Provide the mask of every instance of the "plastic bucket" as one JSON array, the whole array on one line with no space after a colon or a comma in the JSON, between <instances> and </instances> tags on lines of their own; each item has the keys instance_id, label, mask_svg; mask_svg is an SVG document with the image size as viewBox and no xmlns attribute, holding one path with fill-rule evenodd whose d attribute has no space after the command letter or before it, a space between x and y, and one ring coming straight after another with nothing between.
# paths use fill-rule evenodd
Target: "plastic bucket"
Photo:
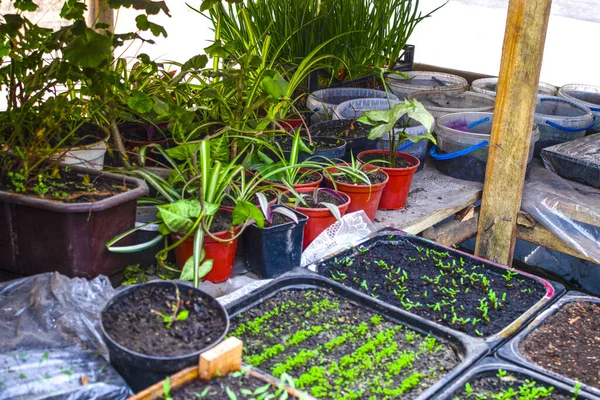
<instances>
[{"instance_id":1,"label":"plastic bucket","mask_svg":"<svg viewBox=\"0 0 600 400\"><path fill-rule=\"evenodd\" d=\"M493 112L495 105L495 98L481 93L467 92L456 94L433 91L420 91L412 93L409 97L409 101L415 99L419 102L436 118L448 114L462 112Z\"/></svg>"},{"instance_id":2,"label":"plastic bucket","mask_svg":"<svg viewBox=\"0 0 600 400\"><path fill-rule=\"evenodd\" d=\"M451 93L458 94L467 91L469 86L467 80L462 77L455 75L443 73L424 71L410 71L406 72L409 79L405 79L401 76L396 74L388 74L385 79L386 83L394 94L401 100L408 98L410 94L419 91L430 91Z\"/></svg>"},{"instance_id":3,"label":"plastic bucket","mask_svg":"<svg viewBox=\"0 0 600 400\"><path fill-rule=\"evenodd\" d=\"M418 142L413 142L408 139L406 139L398 144L397 152L401 152L415 157L419 159L420 163L418 170L424 169L424 164L427 153L429 142L427 139L423 139ZM416 123L415 126L408 127L406 130L406 134L412 136L418 136L426 133L426 129L423 125ZM390 142L389 137L384 136L377 144L377 149L386 150L390 150Z\"/></svg>"},{"instance_id":4,"label":"plastic bucket","mask_svg":"<svg viewBox=\"0 0 600 400\"><path fill-rule=\"evenodd\" d=\"M386 92L381 90L357 88L329 88L315 91L308 96L306 106L314 113L311 117L311 123L317 123L323 121L334 119L334 112L336 107L342 103L350 100L368 98L387 98ZM389 93L390 100L399 100L394 94Z\"/></svg>"},{"instance_id":5,"label":"plastic bucket","mask_svg":"<svg viewBox=\"0 0 600 400\"><path fill-rule=\"evenodd\" d=\"M493 78L486 78L478 79L472 82L471 87L471 91L494 97L496 97L497 91L498 82L499 78L495 77ZM554 86L543 82L539 82L538 91L538 96L555 96L557 93L557 88Z\"/></svg>"},{"instance_id":6,"label":"plastic bucket","mask_svg":"<svg viewBox=\"0 0 600 400\"><path fill-rule=\"evenodd\" d=\"M334 113L334 119L356 119L362 116L365 111L378 110L387 110L401 102L397 100L382 98L367 98L365 99L356 99L343 102L336 107Z\"/></svg>"},{"instance_id":7,"label":"plastic bucket","mask_svg":"<svg viewBox=\"0 0 600 400\"><path fill-rule=\"evenodd\" d=\"M595 125L588 132L588 134L600 132L600 86L595 86L583 84L569 84L560 88L558 92L558 96L586 106L591 109L595 116Z\"/></svg>"},{"instance_id":8,"label":"plastic bucket","mask_svg":"<svg viewBox=\"0 0 600 400\"><path fill-rule=\"evenodd\" d=\"M489 148L489 140L492 127L493 113L478 113L466 112L446 115L438 118L435 128L437 136L437 145L431 149L430 154L435 161L439 171L446 175L459 179L478 182L484 182ZM539 138L539 128L534 125L532 132L528 161L532 160L535 145ZM457 126L456 122L463 126ZM468 132L460 129L468 129Z\"/></svg>"},{"instance_id":9,"label":"plastic bucket","mask_svg":"<svg viewBox=\"0 0 600 400\"><path fill-rule=\"evenodd\" d=\"M107 150L107 146L104 139L89 145L74 147L68 150L66 149L59 149L58 153L64 153L64 156L60 159L61 163L72 165L76 165L99 170L103 169L105 155Z\"/></svg>"},{"instance_id":10,"label":"plastic bucket","mask_svg":"<svg viewBox=\"0 0 600 400\"><path fill-rule=\"evenodd\" d=\"M535 152L535 156L539 157L542 149L548 147L580 138L585 136L587 130L595 126L594 116L591 110L585 106L570 100L557 97L550 97L540 96L537 101L534 122L539 126L540 132L540 139L536 145Z\"/></svg>"}]
</instances>

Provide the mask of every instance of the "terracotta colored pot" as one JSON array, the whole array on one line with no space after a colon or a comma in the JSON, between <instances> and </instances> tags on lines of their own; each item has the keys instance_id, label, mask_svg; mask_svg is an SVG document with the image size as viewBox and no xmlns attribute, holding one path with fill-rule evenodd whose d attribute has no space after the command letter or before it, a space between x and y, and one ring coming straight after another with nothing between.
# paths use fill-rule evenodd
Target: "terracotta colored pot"
<instances>
[{"instance_id":1,"label":"terracotta colored pot","mask_svg":"<svg viewBox=\"0 0 600 400\"><path fill-rule=\"evenodd\" d=\"M228 242L219 242L213 239L209 236L205 234L204 241L204 249L206 254L205 258L214 260L212 269L203 279L203 281L209 281L215 283L220 283L229 279L232 275L236 252L237 244L237 238ZM174 249L177 267L181 270L185 263L193 254L193 234L184 241L184 242ZM233 231L224 231L212 234L220 239L228 239L240 232L241 226L237 226ZM171 234L174 241L180 240L184 235L183 233Z\"/></svg>"},{"instance_id":2,"label":"terracotta colored pot","mask_svg":"<svg viewBox=\"0 0 600 400\"><path fill-rule=\"evenodd\" d=\"M315 208L293 207L299 212L307 216L308 220L304 229L304 233L303 250L307 248L310 243L322 232L331 225L336 222L336 219L327 208ZM347 198L347 202L339 206L340 213L343 217L347 211L351 201L350 197L344 193L340 193L342 196ZM303 188L295 190L299 193L312 193L315 188Z\"/></svg>"},{"instance_id":3,"label":"terracotta colored pot","mask_svg":"<svg viewBox=\"0 0 600 400\"><path fill-rule=\"evenodd\" d=\"M272 200L267 203L271 206L272 206L276 204L278 199L277 198L278 191L272 190L271 192L275 193L276 197ZM234 206L230 206L222 205L219 208L219 209L231 212L233 212L234 208ZM256 206L260 208L260 206L258 205Z\"/></svg>"},{"instance_id":4,"label":"terracotta colored pot","mask_svg":"<svg viewBox=\"0 0 600 400\"><path fill-rule=\"evenodd\" d=\"M317 181L309 183L303 184L299 184L293 185L293 186L295 190L302 189L313 189L319 187L322 181L323 181L323 177L321 173L314 171L313 173L319 175L319 179ZM287 188L279 183L275 182L267 181L263 181L262 184L265 185L269 185L273 186L278 189L283 191L287 190Z\"/></svg>"},{"instance_id":5,"label":"terracotta colored pot","mask_svg":"<svg viewBox=\"0 0 600 400\"><path fill-rule=\"evenodd\" d=\"M374 220L383 192L389 180L389 176L382 170L379 172L385 174L386 178L384 182L378 183L373 185L340 183L336 181L337 191L347 194L350 198L351 202L347 210L348 213L363 210L369 218L369 219ZM325 172L324 177L326 186L330 188L335 188L333 183L329 176ZM338 168L328 168L327 170L333 173L337 172Z\"/></svg>"},{"instance_id":6,"label":"terracotta colored pot","mask_svg":"<svg viewBox=\"0 0 600 400\"><path fill-rule=\"evenodd\" d=\"M397 152L397 156L406 160L412 166L405 168L389 168L385 167L369 166L371 169L379 168L388 174L389 180L383 191L378 210L397 210L403 207L406 203L413 177L420 164L419 159L405 153ZM371 154L376 153L382 155L389 155L390 151L376 150L370 150L359 153L358 157L359 161L364 162L363 157L367 154Z\"/></svg>"}]
</instances>

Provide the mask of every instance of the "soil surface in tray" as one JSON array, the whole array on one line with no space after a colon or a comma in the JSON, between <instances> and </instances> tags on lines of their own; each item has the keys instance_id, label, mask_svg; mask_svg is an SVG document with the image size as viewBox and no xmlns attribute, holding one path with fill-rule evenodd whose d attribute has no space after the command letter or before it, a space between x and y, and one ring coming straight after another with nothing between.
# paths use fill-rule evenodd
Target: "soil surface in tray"
<instances>
[{"instance_id":1,"label":"soil surface in tray","mask_svg":"<svg viewBox=\"0 0 600 400\"><path fill-rule=\"evenodd\" d=\"M491 373L480 374L477 378L470 381L466 384L464 389L458 393L452 398L455 400L465 400L469 399L478 400L494 400L498 399L507 400L518 400L522 399L533 400L541 399L564 400L572 400L573 395L569 394L547 385L539 384L525 375L499 370L495 376Z\"/></svg>"},{"instance_id":2,"label":"soil surface in tray","mask_svg":"<svg viewBox=\"0 0 600 400\"><path fill-rule=\"evenodd\" d=\"M171 391L171 396L173 400L192 400L203 399L212 400L253 399L268 398L274 400L284 400L287 396L287 391L273 386L258 378L238 372L229 374L226 377L214 379L207 383L200 380L195 380Z\"/></svg>"},{"instance_id":3,"label":"soil surface in tray","mask_svg":"<svg viewBox=\"0 0 600 400\"><path fill-rule=\"evenodd\" d=\"M372 246L358 248L347 256L339 256L317 266L318 273L375 298L430 320L476 337L490 336L500 332L540 300L546 293L545 287L537 281L510 271L499 273L487 268L482 264L423 247L401 238L397 241L382 241Z\"/></svg>"},{"instance_id":4,"label":"soil surface in tray","mask_svg":"<svg viewBox=\"0 0 600 400\"><path fill-rule=\"evenodd\" d=\"M372 184L384 183L387 178L386 174L381 172L373 173L367 173L367 171L361 171L368 174L367 175ZM337 174L333 174L333 179L334 177L335 182L338 182L351 185L355 184L348 176L344 175ZM361 180L355 185L361 185L366 186Z\"/></svg>"},{"instance_id":5,"label":"soil surface in tray","mask_svg":"<svg viewBox=\"0 0 600 400\"><path fill-rule=\"evenodd\" d=\"M369 163L373 165L389 168L389 156L385 154L381 153L369 153L360 157L365 163ZM395 168L406 168L411 167L414 165L403 158L397 155L396 159ZM388 160L387 162L377 161L375 160Z\"/></svg>"},{"instance_id":6,"label":"soil surface in tray","mask_svg":"<svg viewBox=\"0 0 600 400\"><path fill-rule=\"evenodd\" d=\"M196 352L209 345L219 338L224 331L226 323L218 309L214 308L203 298L194 296L189 287L180 285L180 302L177 315L186 310L190 314L183 320L176 320L168 329L162 314L168 316L173 315L173 307L177 305L177 299L175 285L166 287L148 286L135 289L119 301L114 303L102 316L103 325L108 335L121 345L136 352L148 355L161 356L176 356Z\"/></svg>"},{"instance_id":7,"label":"soil surface in tray","mask_svg":"<svg viewBox=\"0 0 600 400\"><path fill-rule=\"evenodd\" d=\"M520 346L520 350L529 360L546 369L569 378L600 389L600 304L581 301L567 304L545 321L543 325L536 329L524 339Z\"/></svg>"},{"instance_id":8,"label":"soil surface in tray","mask_svg":"<svg viewBox=\"0 0 600 400\"><path fill-rule=\"evenodd\" d=\"M449 344L421 334L353 304L325 289L305 290L287 289L266 301L232 318L231 335L244 341L244 361L276 376L286 373L294 377L296 387L306 391L319 399L413 399L441 378L460 362L459 352Z\"/></svg>"},{"instance_id":9,"label":"soil surface in tray","mask_svg":"<svg viewBox=\"0 0 600 400\"><path fill-rule=\"evenodd\" d=\"M354 139L367 137L372 127L353 120L338 120L337 123L328 123L311 128L311 135L314 136L330 137L346 139Z\"/></svg>"}]
</instances>

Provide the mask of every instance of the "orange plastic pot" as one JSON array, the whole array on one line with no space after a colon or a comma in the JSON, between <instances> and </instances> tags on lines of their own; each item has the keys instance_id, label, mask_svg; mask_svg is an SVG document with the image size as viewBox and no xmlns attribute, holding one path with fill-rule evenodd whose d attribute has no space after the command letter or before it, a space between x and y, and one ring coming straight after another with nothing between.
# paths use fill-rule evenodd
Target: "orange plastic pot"
<instances>
[{"instance_id":1,"label":"orange plastic pot","mask_svg":"<svg viewBox=\"0 0 600 400\"><path fill-rule=\"evenodd\" d=\"M326 208L315 208L293 207L299 212L307 216L308 220L305 226L304 231L303 250L307 248L310 243L332 224L336 222L335 216ZM342 216L346 213L351 202L350 198L347 194L338 192L348 200L346 202L338 207ZM303 188L295 190L299 193L312 193L315 188Z\"/></svg>"},{"instance_id":2,"label":"orange plastic pot","mask_svg":"<svg viewBox=\"0 0 600 400\"><path fill-rule=\"evenodd\" d=\"M397 157L401 157L412 165L406 168L393 168L374 166L367 167L373 169L377 168L387 173L389 177L389 180L383 191L378 210L397 210L403 207L406 203L413 177L420 164L419 159L405 153L397 152ZM370 150L359 153L358 157L359 161L364 162L364 155L371 154L389 155L390 151L376 150Z\"/></svg>"},{"instance_id":3,"label":"orange plastic pot","mask_svg":"<svg viewBox=\"0 0 600 400\"><path fill-rule=\"evenodd\" d=\"M237 244L237 238L231 241L225 242L219 242L213 239L209 236L205 234L204 241L204 248L206 255L206 259L213 259L213 268L203 279L203 281L209 281L215 283L220 283L229 279L232 275L236 252ZM174 249L177 267L181 270L185 263L193 254L193 234L181 244ZM221 240L229 239L240 232L241 226L237 226L233 231L224 231L211 234ZM180 240L185 235L181 233L171 234L174 241Z\"/></svg>"},{"instance_id":4,"label":"orange plastic pot","mask_svg":"<svg viewBox=\"0 0 600 400\"><path fill-rule=\"evenodd\" d=\"M324 175L325 183L327 187L336 189L339 192L347 194L350 198L351 202L347 210L348 213L363 210L370 220L374 220L384 190L389 180L389 176L383 171L379 171L387 176L386 177L385 181L374 185L354 184L341 183L336 181L335 186L331 179L326 172ZM334 173L339 170L336 168L329 168L326 170Z\"/></svg>"}]
</instances>

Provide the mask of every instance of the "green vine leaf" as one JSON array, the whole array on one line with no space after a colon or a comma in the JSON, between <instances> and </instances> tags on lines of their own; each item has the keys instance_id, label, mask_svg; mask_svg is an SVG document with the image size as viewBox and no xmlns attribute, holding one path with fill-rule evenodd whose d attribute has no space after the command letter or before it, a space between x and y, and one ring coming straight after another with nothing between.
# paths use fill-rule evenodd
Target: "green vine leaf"
<instances>
[{"instance_id":1,"label":"green vine leaf","mask_svg":"<svg viewBox=\"0 0 600 400\"><path fill-rule=\"evenodd\" d=\"M86 27L81 34L76 35L74 39L67 45L63 52L66 59L71 62L82 67L95 68L100 66L112 53L112 40L108 37L97 33L93 30Z\"/></svg>"},{"instance_id":2,"label":"green vine leaf","mask_svg":"<svg viewBox=\"0 0 600 400\"><path fill-rule=\"evenodd\" d=\"M127 102L128 106L134 111L138 113L143 114L150 112L154 108L154 103L152 99L145 93L140 91L133 91L130 97Z\"/></svg>"}]
</instances>

